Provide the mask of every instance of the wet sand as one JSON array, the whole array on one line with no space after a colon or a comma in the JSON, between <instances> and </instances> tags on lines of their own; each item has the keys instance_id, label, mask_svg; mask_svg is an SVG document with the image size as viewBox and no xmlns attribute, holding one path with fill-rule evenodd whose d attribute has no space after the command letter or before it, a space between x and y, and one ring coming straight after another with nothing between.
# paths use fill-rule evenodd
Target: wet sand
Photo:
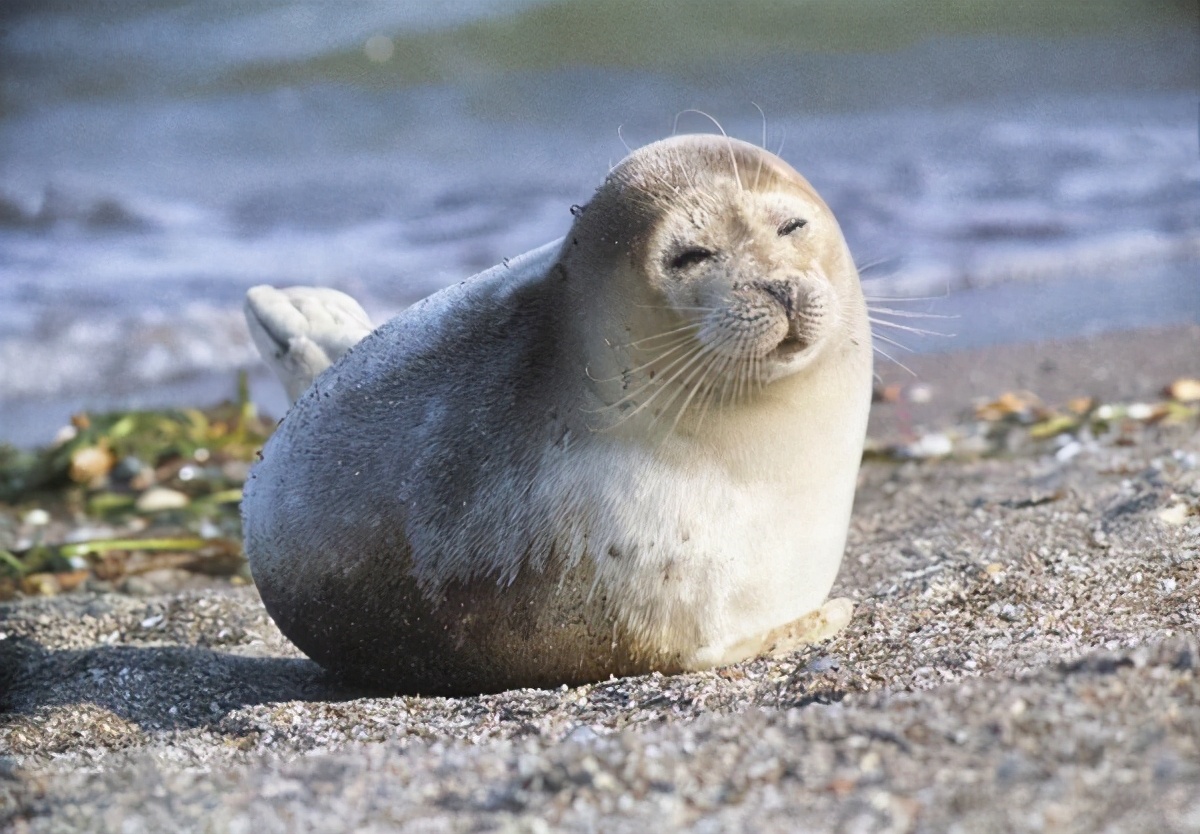
<instances>
[{"instance_id":1,"label":"wet sand","mask_svg":"<svg viewBox=\"0 0 1200 834\"><path fill-rule=\"evenodd\" d=\"M1200 831L1200 427L1194 418L1181 423L1129 422L1081 440L1068 456L1053 442L1012 442L999 454L920 460L871 459L864 463L846 557L834 593L854 599L857 613L845 633L780 660L758 660L706 673L615 680L578 688L455 699L388 697L344 690L286 643L265 614L252 588L195 590L145 597L81 593L0 604L0 828L25 831L613 831ZM919 376L883 367L881 387L900 385L900 401L875 405L870 436L881 445L960 425L975 400L1027 388L1049 404L1086 394L1107 400L1150 401L1174 378L1200 375L1200 327L1112 335L1058 345L1027 345L905 360Z\"/></svg>"}]
</instances>

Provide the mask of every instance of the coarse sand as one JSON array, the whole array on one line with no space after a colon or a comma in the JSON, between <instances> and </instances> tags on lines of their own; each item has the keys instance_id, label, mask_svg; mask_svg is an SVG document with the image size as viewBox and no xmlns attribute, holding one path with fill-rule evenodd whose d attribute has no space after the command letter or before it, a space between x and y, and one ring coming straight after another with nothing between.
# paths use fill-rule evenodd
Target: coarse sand
<instances>
[{"instance_id":1,"label":"coarse sand","mask_svg":"<svg viewBox=\"0 0 1200 834\"><path fill-rule=\"evenodd\" d=\"M281 638L251 587L190 590L153 596L77 593L0 604L0 829L16 832L362 832L955 831L1200 831L1200 423L1143 421L1065 444L1012 442L999 454L908 460L870 459L864 464L845 561L834 593L854 599L856 616L843 634L780 660L757 660L705 673L612 680L582 687L454 699L386 696L343 689ZM882 382L921 392L874 408L871 435L879 442L903 441L955 425L976 398L1025 387L1051 403L1082 395L1150 401L1174 378L1200 375L1200 327L1112 335L1074 342L915 358L916 382L887 367Z\"/></svg>"}]
</instances>

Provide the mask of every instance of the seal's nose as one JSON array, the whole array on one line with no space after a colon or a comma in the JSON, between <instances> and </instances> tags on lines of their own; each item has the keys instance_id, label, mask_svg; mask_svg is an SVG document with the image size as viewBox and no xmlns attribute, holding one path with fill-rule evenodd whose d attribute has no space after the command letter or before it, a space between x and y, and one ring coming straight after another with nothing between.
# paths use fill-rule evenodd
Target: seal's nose
<instances>
[{"instance_id":1,"label":"seal's nose","mask_svg":"<svg viewBox=\"0 0 1200 834\"><path fill-rule=\"evenodd\" d=\"M777 301L784 309L789 320L793 319L797 309L798 295L796 286L783 282L770 281L760 285L762 290Z\"/></svg>"},{"instance_id":2,"label":"seal's nose","mask_svg":"<svg viewBox=\"0 0 1200 834\"><path fill-rule=\"evenodd\" d=\"M814 301L816 302L815 289L804 275L787 279L765 280L756 284L757 288L766 295L776 301L784 311L788 325L787 331L782 340L781 346L792 350L801 349L809 345L813 339Z\"/></svg>"}]
</instances>

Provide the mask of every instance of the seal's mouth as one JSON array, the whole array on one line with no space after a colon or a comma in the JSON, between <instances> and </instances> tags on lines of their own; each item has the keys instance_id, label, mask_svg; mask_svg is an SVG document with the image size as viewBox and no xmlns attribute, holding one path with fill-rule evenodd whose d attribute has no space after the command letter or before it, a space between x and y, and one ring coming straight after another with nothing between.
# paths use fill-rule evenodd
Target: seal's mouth
<instances>
[{"instance_id":1,"label":"seal's mouth","mask_svg":"<svg viewBox=\"0 0 1200 834\"><path fill-rule=\"evenodd\" d=\"M824 305L817 299L810 297L804 299L804 303L781 304L787 323L787 330L780 342L768 354L777 359L788 359L803 353L814 347L820 339L824 316Z\"/></svg>"},{"instance_id":2,"label":"seal's mouth","mask_svg":"<svg viewBox=\"0 0 1200 834\"><path fill-rule=\"evenodd\" d=\"M782 359L789 358L803 352L812 346L812 342L797 336L793 337L790 333L768 355Z\"/></svg>"},{"instance_id":3,"label":"seal's mouth","mask_svg":"<svg viewBox=\"0 0 1200 834\"><path fill-rule=\"evenodd\" d=\"M789 307L785 309L788 319L787 333L774 351L781 356L790 356L800 353L813 346L818 340L823 317L821 304L815 303L804 307Z\"/></svg>"},{"instance_id":4,"label":"seal's mouth","mask_svg":"<svg viewBox=\"0 0 1200 834\"><path fill-rule=\"evenodd\" d=\"M707 350L723 358L719 373L745 374L744 365L762 362L773 368L771 374L795 370L816 354L829 329L831 299L825 286L803 278L793 278L788 280L760 281L740 285L702 320L696 335Z\"/></svg>"},{"instance_id":5,"label":"seal's mouth","mask_svg":"<svg viewBox=\"0 0 1200 834\"><path fill-rule=\"evenodd\" d=\"M825 300L822 293L811 282L793 280L789 281L763 281L755 287L775 304L787 330L777 345L768 352L769 357L779 359L789 359L802 353L813 347L819 339L825 308Z\"/></svg>"}]
</instances>

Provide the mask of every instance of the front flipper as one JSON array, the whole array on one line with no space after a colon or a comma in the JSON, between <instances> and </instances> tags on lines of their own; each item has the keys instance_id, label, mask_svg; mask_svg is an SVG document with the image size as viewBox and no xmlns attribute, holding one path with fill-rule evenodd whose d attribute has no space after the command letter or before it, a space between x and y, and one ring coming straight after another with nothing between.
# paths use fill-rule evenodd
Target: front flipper
<instances>
[{"instance_id":1,"label":"front flipper","mask_svg":"<svg viewBox=\"0 0 1200 834\"><path fill-rule=\"evenodd\" d=\"M262 356L283 384L291 401L295 401L311 384L314 378L373 330L367 315L360 305L346 294L328 288L298 287L278 289L263 284L247 291L244 310L251 335Z\"/></svg>"}]
</instances>

